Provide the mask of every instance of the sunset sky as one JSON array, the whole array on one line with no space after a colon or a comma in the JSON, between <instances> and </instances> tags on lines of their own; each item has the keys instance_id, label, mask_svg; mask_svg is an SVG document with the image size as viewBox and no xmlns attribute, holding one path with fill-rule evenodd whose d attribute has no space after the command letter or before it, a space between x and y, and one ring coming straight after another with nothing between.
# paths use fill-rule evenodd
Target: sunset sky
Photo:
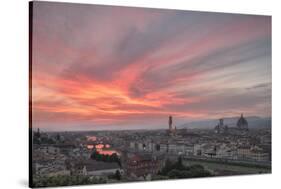
<instances>
[{"instance_id":1,"label":"sunset sky","mask_svg":"<svg viewBox=\"0 0 281 189\"><path fill-rule=\"evenodd\" d=\"M143 129L168 128L168 115L173 115L175 125L179 126L183 123L196 120L238 116L242 113L246 116L271 116L271 16L260 16L169 10L74 4L39 2L34 2L33 13L32 103L33 127L48 130Z\"/></svg>"}]
</instances>

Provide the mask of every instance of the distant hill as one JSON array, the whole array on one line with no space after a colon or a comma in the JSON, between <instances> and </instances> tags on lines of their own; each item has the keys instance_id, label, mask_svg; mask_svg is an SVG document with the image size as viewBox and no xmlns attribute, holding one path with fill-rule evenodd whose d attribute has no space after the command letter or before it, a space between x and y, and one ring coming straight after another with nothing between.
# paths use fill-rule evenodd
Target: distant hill
<instances>
[{"instance_id":1,"label":"distant hill","mask_svg":"<svg viewBox=\"0 0 281 189\"><path fill-rule=\"evenodd\" d=\"M218 124L219 120L217 119L212 119L208 120L196 121L186 123L176 127L180 129L183 128L187 128L192 129L196 128L201 129L211 129L215 127ZM245 117L248 122L248 126L250 129L253 128L260 128L271 127L271 117L263 118L255 116L250 116L252 117ZM224 118L224 124L228 125L228 127L236 127L236 124L239 118L240 117L230 117L228 118Z\"/></svg>"}]
</instances>

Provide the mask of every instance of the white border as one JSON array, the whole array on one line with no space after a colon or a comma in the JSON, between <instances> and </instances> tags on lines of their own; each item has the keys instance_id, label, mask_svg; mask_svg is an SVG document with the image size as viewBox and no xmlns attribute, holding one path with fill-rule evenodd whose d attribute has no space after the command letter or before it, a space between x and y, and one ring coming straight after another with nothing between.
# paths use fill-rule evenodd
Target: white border
<instances>
[{"instance_id":1,"label":"white border","mask_svg":"<svg viewBox=\"0 0 281 189\"><path fill-rule=\"evenodd\" d=\"M26 188L28 176L28 102L28 0L7 0L1 1L0 12L0 32L1 56L0 83L1 91L0 104L1 112L0 116L1 122L1 133L0 137L1 151L1 161L0 171L1 175L0 188ZM114 5L163 8L223 12L238 13L272 15L273 17L273 83L273 175L242 176L204 179L189 179L178 181L170 181L143 183L126 184L83 186L83 188L121 188L128 189L133 187L139 189L144 187L149 188L214 188L218 189L247 188L279 188L280 162L280 126L281 128L279 112L280 98L280 70L280 37L281 33L280 28L280 7L277 0L213 0L209 1L205 0L175 0L169 1L157 0L79 0L61 0L61 2L70 2Z\"/></svg>"}]
</instances>

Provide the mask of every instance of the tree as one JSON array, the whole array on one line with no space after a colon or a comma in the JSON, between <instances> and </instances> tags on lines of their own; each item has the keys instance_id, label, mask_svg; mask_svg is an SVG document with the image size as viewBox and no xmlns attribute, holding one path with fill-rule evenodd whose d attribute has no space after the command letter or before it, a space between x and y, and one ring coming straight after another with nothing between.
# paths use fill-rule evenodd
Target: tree
<instances>
[{"instance_id":1,"label":"tree","mask_svg":"<svg viewBox=\"0 0 281 189\"><path fill-rule=\"evenodd\" d=\"M97 151L94 150L91 155L91 159L94 159L94 161L97 157Z\"/></svg>"},{"instance_id":2,"label":"tree","mask_svg":"<svg viewBox=\"0 0 281 189\"><path fill-rule=\"evenodd\" d=\"M105 162L111 162L111 156L109 155L104 155Z\"/></svg>"},{"instance_id":3,"label":"tree","mask_svg":"<svg viewBox=\"0 0 281 189\"><path fill-rule=\"evenodd\" d=\"M161 171L161 175L165 175L172 169L173 165L174 164L170 161L172 160L167 159L165 163L165 165L163 169Z\"/></svg>"},{"instance_id":4,"label":"tree","mask_svg":"<svg viewBox=\"0 0 281 189\"><path fill-rule=\"evenodd\" d=\"M167 176L170 178L186 178L201 177L212 176L212 174L201 165L197 164L195 165L187 166L183 165L182 159L183 158L179 157L177 162L173 163L168 159L164 167L159 173L159 175L166 176Z\"/></svg>"},{"instance_id":5,"label":"tree","mask_svg":"<svg viewBox=\"0 0 281 189\"><path fill-rule=\"evenodd\" d=\"M96 160L98 161L102 161L103 159L103 155L102 155L98 153L97 152Z\"/></svg>"},{"instance_id":6,"label":"tree","mask_svg":"<svg viewBox=\"0 0 281 189\"><path fill-rule=\"evenodd\" d=\"M182 157L180 156L179 155L178 160L176 164L176 168L179 169L184 169L184 166L182 162Z\"/></svg>"},{"instance_id":7,"label":"tree","mask_svg":"<svg viewBox=\"0 0 281 189\"><path fill-rule=\"evenodd\" d=\"M112 163L113 162L117 162L119 158L118 157L117 153L113 153L111 156Z\"/></svg>"},{"instance_id":8,"label":"tree","mask_svg":"<svg viewBox=\"0 0 281 189\"><path fill-rule=\"evenodd\" d=\"M56 139L59 143L61 139L61 138L60 134L58 134L56 135Z\"/></svg>"},{"instance_id":9,"label":"tree","mask_svg":"<svg viewBox=\"0 0 281 189\"><path fill-rule=\"evenodd\" d=\"M121 174L119 170L118 169L115 173L115 177L117 180L121 180Z\"/></svg>"}]
</instances>

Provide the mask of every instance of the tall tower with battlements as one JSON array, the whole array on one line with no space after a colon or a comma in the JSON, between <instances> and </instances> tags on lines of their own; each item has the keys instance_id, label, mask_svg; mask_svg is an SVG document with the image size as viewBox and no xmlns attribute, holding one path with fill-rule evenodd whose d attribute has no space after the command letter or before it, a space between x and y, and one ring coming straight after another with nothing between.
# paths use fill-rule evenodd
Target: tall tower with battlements
<instances>
[{"instance_id":1,"label":"tall tower with battlements","mask_svg":"<svg viewBox=\"0 0 281 189\"><path fill-rule=\"evenodd\" d=\"M169 116L169 129L171 132L173 128L172 127L172 116Z\"/></svg>"}]
</instances>

